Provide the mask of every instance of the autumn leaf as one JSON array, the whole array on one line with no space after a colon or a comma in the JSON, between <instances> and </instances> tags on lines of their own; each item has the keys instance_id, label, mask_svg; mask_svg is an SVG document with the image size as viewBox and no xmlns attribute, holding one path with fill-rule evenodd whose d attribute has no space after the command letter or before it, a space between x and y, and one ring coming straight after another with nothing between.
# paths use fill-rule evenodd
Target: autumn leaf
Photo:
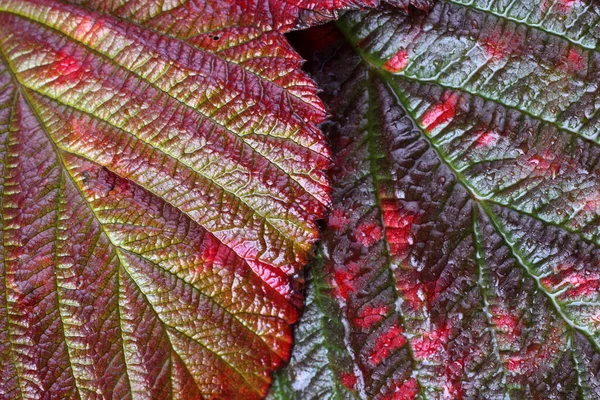
<instances>
[{"instance_id":1,"label":"autumn leaf","mask_svg":"<svg viewBox=\"0 0 600 400\"><path fill-rule=\"evenodd\" d=\"M289 325L295 321L300 300L296 281L318 235L316 224L329 202L326 169L329 163L328 150L317 126L326 116L313 84L298 68L301 61L279 32L208 19L198 23L205 12L185 13L203 3L151 1L66 3L52 0L0 0L0 119L2 260L0 266L0 398L146 398L151 399L260 398L267 392L271 372L288 358L291 341ZM238 18L262 14L250 4Z\"/></svg>"},{"instance_id":2,"label":"autumn leaf","mask_svg":"<svg viewBox=\"0 0 600 400\"><path fill-rule=\"evenodd\" d=\"M334 166L331 172L333 205L320 248L321 260L314 263L308 305L297 332L298 341L289 366L279 376L270 397L277 399L597 399L600 395L600 198L598 90L599 80L598 5L591 1L444 1L439 2L429 15L410 15L391 10L346 14L338 25L347 43L314 72L335 120L325 127L332 143Z\"/></svg>"}]
</instances>

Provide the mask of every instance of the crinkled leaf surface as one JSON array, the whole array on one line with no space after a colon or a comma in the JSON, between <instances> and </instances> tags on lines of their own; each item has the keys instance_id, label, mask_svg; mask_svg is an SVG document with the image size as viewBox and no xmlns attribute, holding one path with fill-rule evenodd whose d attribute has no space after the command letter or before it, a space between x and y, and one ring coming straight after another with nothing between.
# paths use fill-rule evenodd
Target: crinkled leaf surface
<instances>
[{"instance_id":1,"label":"crinkled leaf surface","mask_svg":"<svg viewBox=\"0 0 600 400\"><path fill-rule=\"evenodd\" d=\"M210 19L199 22L203 12L185 13L202 3L151 1L89 1L85 6L50 0L0 0L0 200L2 260L0 264L0 398L70 398L259 398L267 392L271 371L288 357L291 340L289 325L297 319L295 277L306 260L317 234L315 223L328 204L328 182L324 170L329 161L323 138L316 126L325 115L312 82L297 69L301 58L291 50L280 33ZM243 16L251 18L249 6Z\"/></svg>"},{"instance_id":2,"label":"crinkled leaf surface","mask_svg":"<svg viewBox=\"0 0 600 400\"><path fill-rule=\"evenodd\" d=\"M307 0L269 0L268 2L272 10L286 10L286 12L277 11L278 20L284 21L284 16L293 21L296 28L304 28L328 21L338 19L338 11L350 9L376 8L387 5L408 11L410 5L424 11L430 10L434 5L436 0ZM282 13L282 17L278 16Z\"/></svg>"},{"instance_id":3,"label":"crinkled leaf surface","mask_svg":"<svg viewBox=\"0 0 600 400\"><path fill-rule=\"evenodd\" d=\"M407 9L410 5L423 10L430 10L435 0L231 0L109 0L69 0L70 3L77 3L98 10L111 13L119 17L139 22L162 31L176 32L180 35L205 35L211 37L232 31L271 31L286 32L293 29L299 29L336 19L340 10L376 7L383 4Z\"/></svg>"},{"instance_id":4,"label":"crinkled leaf surface","mask_svg":"<svg viewBox=\"0 0 600 400\"><path fill-rule=\"evenodd\" d=\"M585 1L476 0L467 2L445 0L428 15L410 17L391 11L347 14L339 26L350 45L340 51L316 73L336 122L329 126L335 165L331 173L333 206L321 248L322 260L314 265L313 297L298 331L298 341L289 367L279 376L273 398L448 399L596 399L600 397L600 183L599 157L600 9L597 3Z\"/></svg>"}]
</instances>

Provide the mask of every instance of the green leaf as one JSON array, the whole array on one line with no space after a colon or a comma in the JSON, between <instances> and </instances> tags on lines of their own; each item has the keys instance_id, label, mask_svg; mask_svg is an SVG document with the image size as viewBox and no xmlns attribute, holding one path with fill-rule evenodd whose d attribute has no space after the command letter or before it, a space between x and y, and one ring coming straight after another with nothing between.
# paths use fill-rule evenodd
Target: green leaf
<instances>
[{"instance_id":1,"label":"green leaf","mask_svg":"<svg viewBox=\"0 0 600 400\"><path fill-rule=\"evenodd\" d=\"M324 278L344 330L321 333L326 348L347 348L343 357L329 351L329 362L315 365L319 371L326 367L336 378L324 392L333 393L342 381L361 399L597 399L600 395L600 198L598 89L600 65L598 20L600 8L592 1L442 1L427 15L410 15L391 10L346 14L339 26L348 44L316 71L317 82L324 86L324 97L335 119L326 129L332 143L335 165L331 171L333 207L321 248L323 262L314 267ZM305 365L306 345L298 344L285 375L291 398L320 398L313 393L299 392L293 388L303 381L295 375L296 365ZM317 307L315 320L329 318L331 307Z\"/></svg>"},{"instance_id":2,"label":"green leaf","mask_svg":"<svg viewBox=\"0 0 600 400\"><path fill-rule=\"evenodd\" d=\"M0 0L0 201L2 257L0 271L0 398L244 398L259 398L267 394L271 372L289 357L291 342L290 324L296 321L300 301L297 278L319 233L315 223L328 205L328 151L317 125L325 117L313 83L298 69L301 59L273 27L260 28L215 22L197 23L203 14L196 4L158 1L88 2L84 6L51 0ZM250 7L244 17L261 11Z\"/></svg>"},{"instance_id":3,"label":"green leaf","mask_svg":"<svg viewBox=\"0 0 600 400\"><path fill-rule=\"evenodd\" d=\"M344 369L352 367L352 361L348 354L343 341L336 340L344 336L343 316L339 314L339 310L333 297L331 288L327 283L322 267L323 258L320 254L313 262L310 274L307 280L307 288L303 313L296 326L294 341L295 351L287 367L277 372L270 394L269 399L354 399L354 395L344 385L343 381L339 377L353 380L351 374L344 374Z\"/></svg>"}]
</instances>

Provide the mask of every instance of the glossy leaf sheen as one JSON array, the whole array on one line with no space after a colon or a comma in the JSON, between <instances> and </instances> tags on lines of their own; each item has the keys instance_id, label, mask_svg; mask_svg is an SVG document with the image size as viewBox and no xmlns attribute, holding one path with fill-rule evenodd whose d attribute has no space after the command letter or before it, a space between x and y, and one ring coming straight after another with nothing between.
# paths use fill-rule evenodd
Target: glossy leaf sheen
<instances>
[{"instance_id":1,"label":"glossy leaf sheen","mask_svg":"<svg viewBox=\"0 0 600 400\"><path fill-rule=\"evenodd\" d=\"M339 26L351 46L341 50L317 72L317 81L325 87L325 99L337 119L328 128L334 151L334 167L331 173L333 206L321 248L322 260L314 265L314 300L309 304L290 366L280 374L272 398L449 399L599 399L600 393L600 197L598 92L600 64L600 7L593 1L440 1L430 14L411 17L392 11L347 14ZM314 331L308 340L302 333Z\"/></svg>"},{"instance_id":2,"label":"glossy leaf sheen","mask_svg":"<svg viewBox=\"0 0 600 400\"><path fill-rule=\"evenodd\" d=\"M265 32L269 31L286 32L290 30L304 28L336 19L340 10L376 7L384 4L405 9L410 5L423 10L429 10L434 4L434 0L237 0L233 1L223 0L214 1L196 0L72 0L68 2L79 4L123 18L135 21L159 30L184 35L202 34L211 38L220 33L231 31L249 30Z\"/></svg>"},{"instance_id":3,"label":"glossy leaf sheen","mask_svg":"<svg viewBox=\"0 0 600 400\"><path fill-rule=\"evenodd\" d=\"M206 19L208 4L158 1L88 1L84 6L49 0L0 0L0 125L2 253L0 273L0 398L245 398L263 397L270 383L270 372L288 358L291 339L289 325L297 319L296 276L309 257L310 249L318 234L315 223L328 203L328 152L317 125L325 116L313 84L298 68L301 60L277 30L274 20L255 27L221 19ZM265 17L250 3L238 18Z\"/></svg>"}]
</instances>

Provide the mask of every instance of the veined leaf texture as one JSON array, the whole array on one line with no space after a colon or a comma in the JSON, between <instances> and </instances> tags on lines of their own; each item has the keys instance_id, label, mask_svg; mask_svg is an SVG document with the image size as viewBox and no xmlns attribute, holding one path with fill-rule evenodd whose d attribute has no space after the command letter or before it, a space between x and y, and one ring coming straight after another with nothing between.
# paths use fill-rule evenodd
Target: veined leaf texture
<instances>
[{"instance_id":1,"label":"veined leaf texture","mask_svg":"<svg viewBox=\"0 0 600 400\"><path fill-rule=\"evenodd\" d=\"M314 74L334 119L325 129L331 140L334 164L331 171L333 208L312 270L306 309L297 330L291 363L278 376L270 398L280 399L600 399L600 203L599 136L600 6L594 1L441 0L429 14L381 10L345 13L338 24L345 41Z\"/></svg>"},{"instance_id":2,"label":"veined leaf texture","mask_svg":"<svg viewBox=\"0 0 600 400\"><path fill-rule=\"evenodd\" d=\"M326 116L313 83L299 69L301 60L280 32L308 22L310 12L290 4L276 8L277 2L129 1L0 0L0 123L2 259L0 265L0 399L80 398L191 399L262 398L269 387L271 372L288 358L292 339L289 325L296 321L301 298L295 289L318 233L316 223L328 204L328 151L318 125ZM336 2L324 7L332 14Z\"/></svg>"}]
</instances>

